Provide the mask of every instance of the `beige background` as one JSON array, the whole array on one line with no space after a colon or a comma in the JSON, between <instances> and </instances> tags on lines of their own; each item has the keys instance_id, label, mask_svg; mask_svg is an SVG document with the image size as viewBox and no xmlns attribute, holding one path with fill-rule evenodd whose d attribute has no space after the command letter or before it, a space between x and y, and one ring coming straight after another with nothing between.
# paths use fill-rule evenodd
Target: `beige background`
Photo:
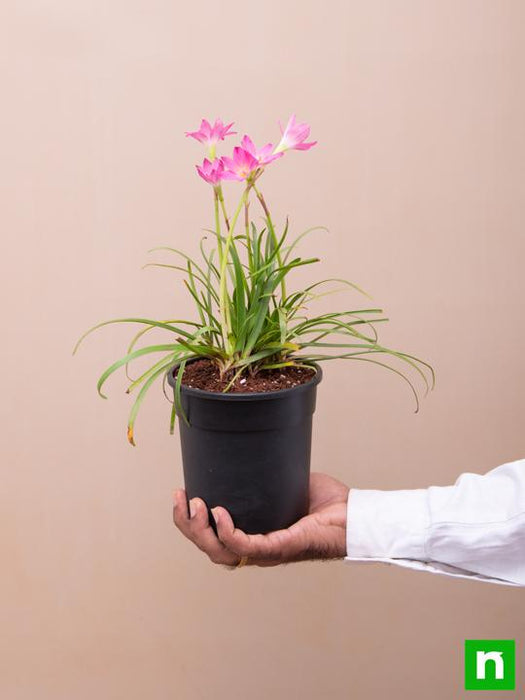
<instances>
[{"instance_id":1,"label":"beige background","mask_svg":"<svg viewBox=\"0 0 525 700\"><path fill-rule=\"evenodd\" d=\"M370 290L392 319L383 340L434 362L439 386L415 416L408 391L395 377L371 366L327 364L316 416L313 465L359 487L398 488L452 483L462 470L482 471L525 455L523 435L524 393L523 256L525 129L525 4L519 0L343 1L185 3L165 0L10 0L1 9L2 267L2 402L0 695L7 700L234 699L461 698L463 678L462 645L465 638L517 638L519 686L525 685L524 597L522 591L376 566L314 563L232 573L209 564L171 525L171 491L182 482L178 438L168 435L169 407L158 387L147 400L137 424L137 450L125 443L125 427L129 403L122 374L109 383L110 401L98 399L94 385L100 372L124 352L131 328L108 328L91 337L74 359L70 349L81 332L100 320L129 314L168 317L190 311L181 283L167 271L141 269L153 245L171 244L196 252L200 229L211 224L210 192L193 172L201 149L182 135L204 116L231 119L259 140L277 138L276 122L294 111L309 122L320 145L308 154L292 153L265 175L265 192L279 222L289 212L294 231L325 223L332 233L313 236L302 251L323 255L315 276L345 275ZM329 303L341 307L360 300L345 294Z\"/></svg>"}]
</instances>

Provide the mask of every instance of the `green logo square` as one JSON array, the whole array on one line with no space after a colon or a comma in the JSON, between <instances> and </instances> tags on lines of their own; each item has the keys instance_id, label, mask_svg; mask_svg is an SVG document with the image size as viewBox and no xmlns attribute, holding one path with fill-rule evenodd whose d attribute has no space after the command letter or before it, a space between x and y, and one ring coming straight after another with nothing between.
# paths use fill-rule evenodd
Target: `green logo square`
<instances>
[{"instance_id":1,"label":"green logo square","mask_svg":"<svg viewBox=\"0 0 525 700\"><path fill-rule=\"evenodd\" d=\"M515 690L515 640L465 640L464 660L465 664L465 690Z\"/></svg>"}]
</instances>

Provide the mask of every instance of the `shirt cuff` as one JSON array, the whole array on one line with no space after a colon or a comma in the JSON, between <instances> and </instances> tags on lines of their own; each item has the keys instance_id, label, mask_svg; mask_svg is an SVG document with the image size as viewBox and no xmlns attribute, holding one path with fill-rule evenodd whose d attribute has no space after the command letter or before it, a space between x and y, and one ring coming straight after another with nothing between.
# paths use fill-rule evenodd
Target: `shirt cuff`
<instances>
[{"instance_id":1,"label":"shirt cuff","mask_svg":"<svg viewBox=\"0 0 525 700\"><path fill-rule=\"evenodd\" d=\"M386 491L351 489L348 495L346 540L347 558L360 559L372 558L428 560L425 548L426 534L430 524L430 519L427 498L427 491L423 489Z\"/></svg>"},{"instance_id":2,"label":"shirt cuff","mask_svg":"<svg viewBox=\"0 0 525 700\"><path fill-rule=\"evenodd\" d=\"M437 574L445 575L445 576L479 581L482 582L510 586L519 586L521 584L473 573L463 569L436 562L423 562L409 559L372 557L350 557L346 556L344 561L351 564L362 563L368 564L375 563L381 563L389 565Z\"/></svg>"}]
</instances>

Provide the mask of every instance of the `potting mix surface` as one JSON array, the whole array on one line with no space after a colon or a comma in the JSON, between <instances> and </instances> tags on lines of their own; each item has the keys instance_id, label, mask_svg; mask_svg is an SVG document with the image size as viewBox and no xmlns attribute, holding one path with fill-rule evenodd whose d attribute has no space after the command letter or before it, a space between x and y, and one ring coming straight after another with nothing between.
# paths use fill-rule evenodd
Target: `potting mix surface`
<instances>
[{"instance_id":1,"label":"potting mix surface","mask_svg":"<svg viewBox=\"0 0 525 700\"><path fill-rule=\"evenodd\" d=\"M301 367L290 366L281 368L262 370L254 374L246 373L237 378L227 393L248 393L277 391L291 388L309 382L316 373L313 369ZM234 375L233 371L226 373L221 378L218 366L208 359L201 359L190 363L185 367L181 383L189 387L218 393L224 390Z\"/></svg>"}]
</instances>

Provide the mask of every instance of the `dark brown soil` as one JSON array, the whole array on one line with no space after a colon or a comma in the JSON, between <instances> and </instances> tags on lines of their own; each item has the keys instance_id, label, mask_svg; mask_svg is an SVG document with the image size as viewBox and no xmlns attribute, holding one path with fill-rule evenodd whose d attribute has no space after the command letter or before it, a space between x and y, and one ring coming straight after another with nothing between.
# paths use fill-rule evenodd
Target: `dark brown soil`
<instances>
[{"instance_id":1,"label":"dark brown soil","mask_svg":"<svg viewBox=\"0 0 525 700\"><path fill-rule=\"evenodd\" d=\"M245 393L278 391L284 389L289 389L309 381L314 375L316 371L300 367L287 367L278 369L262 370L252 375L248 372L238 377L227 393ZM218 366L206 358L189 363L185 368L181 383L189 387L214 392L222 392L234 376L234 372L230 371L221 378Z\"/></svg>"}]
</instances>

